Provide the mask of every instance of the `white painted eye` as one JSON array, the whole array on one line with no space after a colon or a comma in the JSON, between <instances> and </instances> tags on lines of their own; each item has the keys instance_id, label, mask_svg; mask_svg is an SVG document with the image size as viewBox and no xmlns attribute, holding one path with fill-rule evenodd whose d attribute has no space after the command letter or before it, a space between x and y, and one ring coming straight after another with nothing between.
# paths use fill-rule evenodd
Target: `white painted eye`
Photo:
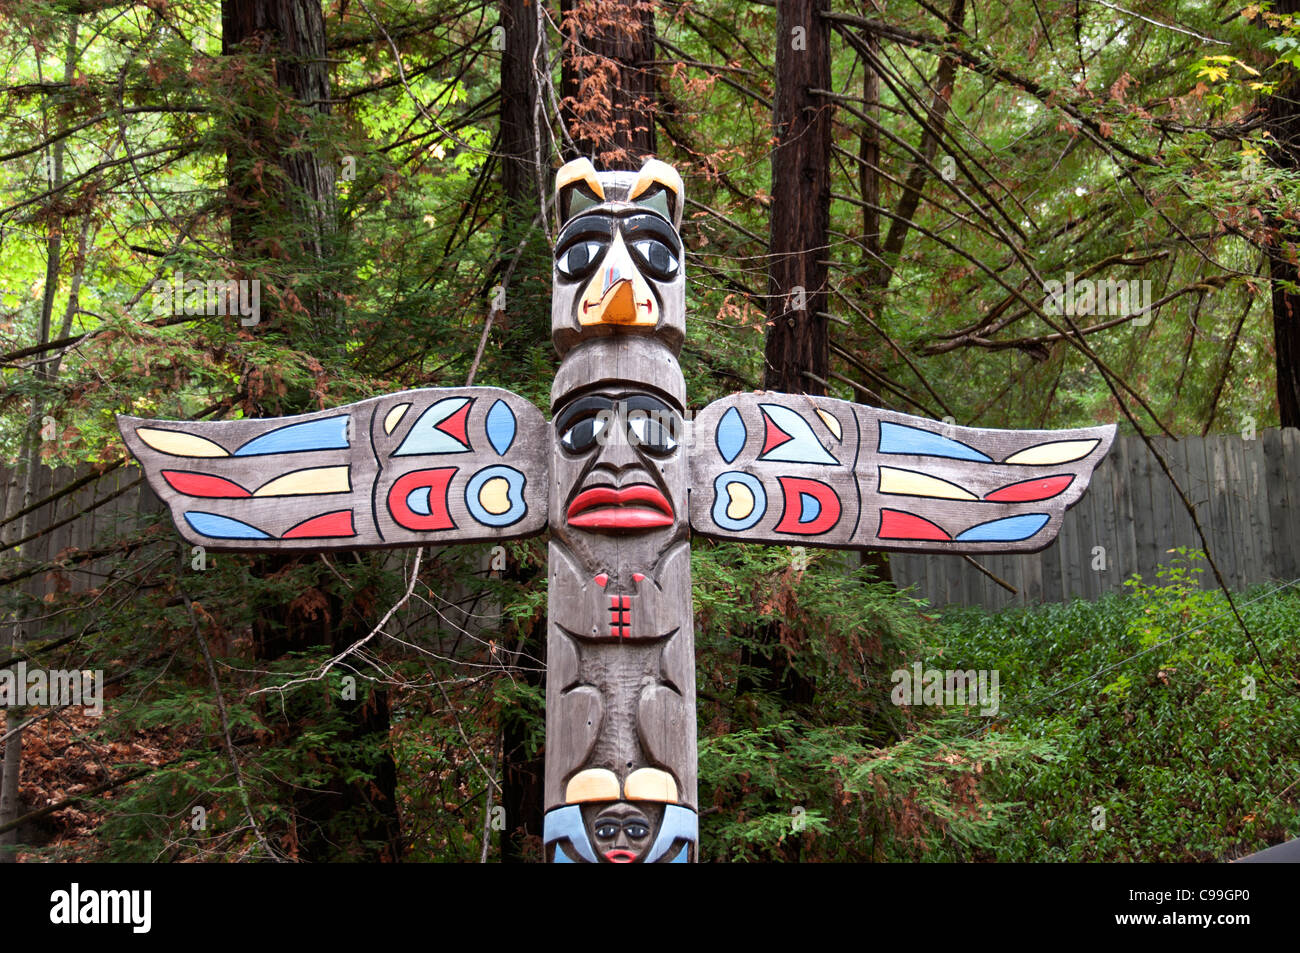
<instances>
[{"instance_id":1,"label":"white painted eye","mask_svg":"<svg viewBox=\"0 0 1300 953\"><path fill-rule=\"evenodd\" d=\"M634 442L653 454L669 454L677 448L677 442L672 434L672 420L657 412L653 413L637 409L629 415L628 426Z\"/></svg>"},{"instance_id":2,"label":"white painted eye","mask_svg":"<svg viewBox=\"0 0 1300 953\"><path fill-rule=\"evenodd\" d=\"M651 239L645 239L634 242L632 246L649 270L655 276L662 279L672 278L676 273L679 263L672 250L665 243Z\"/></svg>"},{"instance_id":3,"label":"white painted eye","mask_svg":"<svg viewBox=\"0 0 1300 953\"><path fill-rule=\"evenodd\" d=\"M566 277L573 279L580 278L589 273L603 255L605 246L599 242L589 241L582 241L568 248L557 260L557 269Z\"/></svg>"},{"instance_id":4,"label":"white painted eye","mask_svg":"<svg viewBox=\"0 0 1300 953\"><path fill-rule=\"evenodd\" d=\"M577 422L564 433L561 438L561 443L563 447L571 452L580 453L588 451L598 442L607 424L607 414L600 414L595 416L585 418Z\"/></svg>"}]
</instances>

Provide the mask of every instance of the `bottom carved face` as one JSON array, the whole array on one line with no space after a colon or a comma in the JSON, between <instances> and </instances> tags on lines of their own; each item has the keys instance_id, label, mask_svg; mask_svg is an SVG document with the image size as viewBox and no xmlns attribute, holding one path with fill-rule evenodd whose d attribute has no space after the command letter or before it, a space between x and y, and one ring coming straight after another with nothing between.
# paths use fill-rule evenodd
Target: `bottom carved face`
<instances>
[{"instance_id":1,"label":"bottom carved face","mask_svg":"<svg viewBox=\"0 0 1300 953\"><path fill-rule=\"evenodd\" d=\"M698 838L698 821L695 812L680 805L646 801L604 801L570 805L550 811L546 816L544 834L548 859L556 863L689 863Z\"/></svg>"},{"instance_id":2,"label":"bottom carved face","mask_svg":"<svg viewBox=\"0 0 1300 953\"><path fill-rule=\"evenodd\" d=\"M592 845L603 862L616 863L632 863L640 860L653 843L652 834L659 826L662 815L662 804L618 802L588 804L583 806L583 818Z\"/></svg>"}]
</instances>

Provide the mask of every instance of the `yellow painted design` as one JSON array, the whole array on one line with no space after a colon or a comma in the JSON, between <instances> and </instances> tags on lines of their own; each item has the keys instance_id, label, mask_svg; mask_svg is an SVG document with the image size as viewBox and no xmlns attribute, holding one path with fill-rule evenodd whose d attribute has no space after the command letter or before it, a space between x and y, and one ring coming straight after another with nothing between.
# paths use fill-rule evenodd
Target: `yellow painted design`
<instances>
[{"instance_id":1,"label":"yellow painted design","mask_svg":"<svg viewBox=\"0 0 1300 953\"><path fill-rule=\"evenodd\" d=\"M351 492L349 466L343 465L305 469L290 473L272 480L257 489L254 493L253 497L271 497Z\"/></svg>"},{"instance_id":2,"label":"yellow painted design","mask_svg":"<svg viewBox=\"0 0 1300 953\"><path fill-rule=\"evenodd\" d=\"M404 415L411 405L410 403L403 403L392 408L387 414L384 421L385 433L390 435L400 422Z\"/></svg>"},{"instance_id":3,"label":"yellow painted design","mask_svg":"<svg viewBox=\"0 0 1300 953\"><path fill-rule=\"evenodd\" d=\"M644 164L629 194L630 199L634 201L655 186L662 186L674 194L673 212L674 224L679 224L684 186L679 173L671 166L661 160L649 159Z\"/></svg>"},{"instance_id":4,"label":"yellow painted design","mask_svg":"<svg viewBox=\"0 0 1300 953\"><path fill-rule=\"evenodd\" d=\"M1053 442L1031 447L1012 455L1004 462L1011 464L1044 466L1061 464L1079 459L1089 454L1099 443L1099 439L1085 439Z\"/></svg>"},{"instance_id":5,"label":"yellow painted design","mask_svg":"<svg viewBox=\"0 0 1300 953\"><path fill-rule=\"evenodd\" d=\"M567 784L565 796L566 803L577 803L591 801L607 801L620 799L618 777L609 769L587 769L576 774Z\"/></svg>"},{"instance_id":6,"label":"yellow painted design","mask_svg":"<svg viewBox=\"0 0 1300 953\"><path fill-rule=\"evenodd\" d=\"M975 501L979 498L957 485L938 478L915 472L890 467L880 466L880 493L969 501Z\"/></svg>"},{"instance_id":7,"label":"yellow painted design","mask_svg":"<svg viewBox=\"0 0 1300 953\"><path fill-rule=\"evenodd\" d=\"M495 477L486 481L479 490L479 501L485 510L494 515L501 515L507 512L511 506L509 495L509 483L505 478Z\"/></svg>"},{"instance_id":8,"label":"yellow painted design","mask_svg":"<svg viewBox=\"0 0 1300 953\"><path fill-rule=\"evenodd\" d=\"M730 498L726 511L727 516L733 520L740 520L750 515L754 508L754 496L749 487L737 480L727 484L726 488Z\"/></svg>"},{"instance_id":9,"label":"yellow painted design","mask_svg":"<svg viewBox=\"0 0 1300 953\"><path fill-rule=\"evenodd\" d=\"M213 458L230 456L225 449L212 441L196 435L160 429L141 427L136 430L137 436L150 447L160 452L174 456Z\"/></svg>"},{"instance_id":10,"label":"yellow painted design","mask_svg":"<svg viewBox=\"0 0 1300 953\"><path fill-rule=\"evenodd\" d=\"M624 783L624 794L626 799L673 803L678 802L677 786L672 776L662 770L651 768L641 768L630 773Z\"/></svg>"},{"instance_id":11,"label":"yellow painted design","mask_svg":"<svg viewBox=\"0 0 1300 953\"><path fill-rule=\"evenodd\" d=\"M581 182L585 183L597 197L603 200L605 195L594 166L586 157L573 160L567 163L558 170L556 175L555 188L557 192L568 186Z\"/></svg>"},{"instance_id":12,"label":"yellow painted design","mask_svg":"<svg viewBox=\"0 0 1300 953\"><path fill-rule=\"evenodd\" d=\"M842 429L839 420L825 410L817 409L817 413L837 440L842 440Z\"/></svg>"},{"instance_id":13,"label":"yellow painted design","mask_svg":"<svg viewBox=\"0 0 1300 953\"><path fill-rule=\"evenodd\" d=\"M600 267L590 280L577 304L579 322L581 326L608 325L654 327L658 321L658 306L650 287L633 261L620 235L616 237Z\"/></svg>"}]
</instances>

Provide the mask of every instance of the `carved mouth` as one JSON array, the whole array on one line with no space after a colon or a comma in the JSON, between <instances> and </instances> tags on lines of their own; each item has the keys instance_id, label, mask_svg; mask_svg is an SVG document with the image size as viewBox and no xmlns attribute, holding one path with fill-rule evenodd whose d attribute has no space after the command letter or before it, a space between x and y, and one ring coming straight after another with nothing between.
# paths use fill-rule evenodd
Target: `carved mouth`
<instances>
[{"instance_id":1,"label":"carved mouth","mask_svg":"<svg viewBox=\"0 0 1300 953\"><path fill-rule=\"evenodd\" d=\"M636 484L621 488L602 486L592 487L581 492L570 504L566 515L569 525L580 528L601 529L619 528L636 529L671 526L675 519L671 504L657 488L649 484Z\"/></svg>"},{"instance_id":2,"label":"carved mouth","mask_svg":"<svg viewBox=\"0 0 1300 953\"><path fill-rule=\"evenodd\" d=\"M613 849L605 853L606 859L612 863L631 863L635 861L637 856L634 852L623 849Z\"/></svg>"}]
</instances>

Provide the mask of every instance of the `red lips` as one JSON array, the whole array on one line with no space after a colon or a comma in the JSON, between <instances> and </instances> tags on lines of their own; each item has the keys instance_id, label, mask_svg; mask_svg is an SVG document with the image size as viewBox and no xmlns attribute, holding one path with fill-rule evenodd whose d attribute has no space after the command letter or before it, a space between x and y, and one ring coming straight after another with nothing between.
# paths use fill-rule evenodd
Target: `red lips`
<instances>
[{"instance_id":1,"label":"red lips","mask_svg":"<svg viewBox=\"0 0 1300 953\"><path fill-rule=\"evenodd\" d=\"M593 487L583 491L572 501L567 512L567 520L570 526L592 529L638 529L671 526L675 519L671 504L657 488L649 484L635 484L621 488L603 486Z\"/></svg>"},{"instance_id":2,"label":"red lips","mask_svg":"<svg viewBox=\"0 0 1300 953\"><path fill-rule=\"evenodd\" d=\"M613 849L605 853L606 859L612 863L631 863L636 860L637 854L631 851L622 849Z\"/></svg>"}]
</instances>

